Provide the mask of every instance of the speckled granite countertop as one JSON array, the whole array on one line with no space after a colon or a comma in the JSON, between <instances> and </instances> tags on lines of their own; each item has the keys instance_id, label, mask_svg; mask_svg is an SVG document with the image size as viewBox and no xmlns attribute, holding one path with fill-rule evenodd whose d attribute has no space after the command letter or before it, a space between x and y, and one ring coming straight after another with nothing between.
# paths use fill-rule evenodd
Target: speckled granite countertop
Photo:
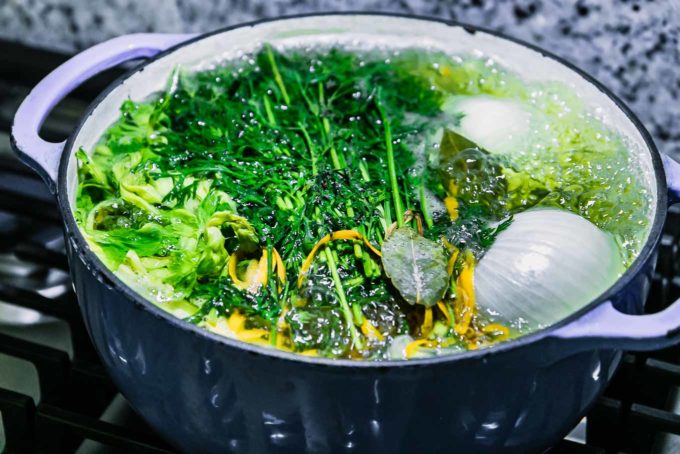
<instances>
[{"instance_id":1,"label":"speckled granite countertop","mask_svg":"<svg viewBox=\"0 0 680 454\"><path fill-rule=\"evenodd\" d=\"M680 0L640 1L608 0L510 0L506 1L474 0L365 0L109 0L0 0L0 36L30 44L68 51L74 51L118 34L143 31L188 32L208 31L228 25L264 17L273 17L304 12L350 10L394 11L448 18L496 29L551 50L574 63L602 81L630 105L653 135L660 149L680 159L680 48Z\"/></svg>"}]
</instances>

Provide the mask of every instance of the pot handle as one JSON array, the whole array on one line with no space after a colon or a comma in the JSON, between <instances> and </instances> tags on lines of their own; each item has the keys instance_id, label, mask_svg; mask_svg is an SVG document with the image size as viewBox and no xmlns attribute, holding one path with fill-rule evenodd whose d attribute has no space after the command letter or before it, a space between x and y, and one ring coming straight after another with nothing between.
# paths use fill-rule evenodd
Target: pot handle
<instances>
[{"instance_id":1,"label":"pot handle","mask_svg":"<svg viewBox=\"0 0 680 454\"><path fill-rule=\"evenodd\" d=\"M631 315L622 313L615 308L609 300L576 320L559 328L552 333L552 337L565 340L582 342L585 347L596 349L612 349L642 351L648 351L661 349L673 346L680 343L680 299L662 311L654 314L642 315Z\"/></svg>"},{"instance_id":2,"label":"pot handle","mask_svg":"<svg viewBox=\"0 0 680 454\"><path fill-rule=\"evenodd\" d=\"M141 33L120 36L98 44L76 55L58 67L39 82L22 103L15 114L11 137L12 145L18 157L41 176L53 194L56 193L56 185L59 161L66 142L54 143L45 141L39 135L39 130L47 116L58 102L89 78L105 70L132 59L151 57L194 36L189 34L163 34Z\"/></svg>"},{"instance_id":3,"label":"pot handle","mask_svg":"<svg viewBox=\"0 0 680 454\"><path fill-rule=\"evenodd\" d=\"M670 202L673 203L680 202L680 163L666 155L662 155L662 160L666 175L670 197Z\"/></svg>"}]
</instances>

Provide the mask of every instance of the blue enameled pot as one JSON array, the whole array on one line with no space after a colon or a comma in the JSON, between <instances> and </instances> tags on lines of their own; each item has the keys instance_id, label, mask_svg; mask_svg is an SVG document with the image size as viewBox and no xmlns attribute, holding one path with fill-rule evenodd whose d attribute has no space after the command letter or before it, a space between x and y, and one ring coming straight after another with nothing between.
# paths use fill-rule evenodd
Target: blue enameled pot
<instances>
[{"instance_id":1,"label":"blue enameled pot","mask_svg":"<svg viewBox=\"0 0 680 454\"><path fill-rule=\"evenodd\" d=\"M16 114L12 136L17 155L40 174L58 198L63 215L72 275L85 323L103 363L127 400L159 433L181 450L192 452L540 452L556 442L575 425L606 386L619 363L622 349L649 350L671 346L680 340L680 303L654 315L641 315L669 200L680 191L680 165L658 153L648 134L629 109L606 88L572 65L541 49L476 27L429 19L402 16L352 13L293 17L247 24L200 36L150 34L124 35L82 52L52 72L28 96ZM122 283L93 253L75 223L73 212L76 172L75 151L81 146L89 150L116 117L123 98L142 99L162 88L175 65L198 69L253 49L265 41L278 46L336 42L352 45L427 46L451 52L472 52L491 57L528 80L555 80L569 85L603 115L609 125L627 138L654 200L650 233L641 253L624 275L594 302L551 327L491 348L449 356L404 361L364 362L305 357L240 342L204 331L159 309ZM47 143L36 134L51 107L90 76L125 61L141 57L150 59L111 85L93 102L74 134L64 143Z\"/></svg>"}]
</instances>

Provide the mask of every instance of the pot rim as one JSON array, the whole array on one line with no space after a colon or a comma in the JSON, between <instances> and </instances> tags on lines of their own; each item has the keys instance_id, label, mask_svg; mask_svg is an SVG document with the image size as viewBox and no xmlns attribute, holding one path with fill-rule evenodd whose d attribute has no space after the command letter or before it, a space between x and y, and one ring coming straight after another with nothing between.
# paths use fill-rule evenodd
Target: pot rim
<instances>
[{"instance_id":1,"label":"pot rim","mask_svg":"<svg viewBox=\"0 0 680 454\"><path fill-rule=\"evenodd\" d=\"M250 354L268 357L273 360L290 361L309 366L327 366L347 368L393 368L416 367L480 359L517 349L549 337L552 332L575 321L624 289L643 269L655 252L665 220L668 196L667 182L660 154L646 128L626 104L602 83L564 58L535 45L494 30L457 21L405 13L348 11L334 12L295 14L240 23L199 35L172 47L145 61L116 79L91 102L77 126L67 140L60 160L57 187L57 197L60 209L64 216L67 237L73 244L73 251L100 283L119 292L138 307L182 330L204 337L215 343L240 350ZM479 32L526 47L547 58L554 60L580 76L611 100L640 134L651 157L655 183L657 201L647 239L636 258L624 274L597 298L574 313L549 326L511 340L486 348L426 358L372 361L313 357L248 343L216 334L188 322L160 308L125 284L104 264L90 248L76 221L68 199L67 186L67 171L76 137L95 109L113 90L133 75L144 70L146 66L184 47L206 38L240 28L257 26L264 23L311 17L322 17L326 16L382 16L434 22L461 28L473 35Z\"/></svg>"}]
</instances>

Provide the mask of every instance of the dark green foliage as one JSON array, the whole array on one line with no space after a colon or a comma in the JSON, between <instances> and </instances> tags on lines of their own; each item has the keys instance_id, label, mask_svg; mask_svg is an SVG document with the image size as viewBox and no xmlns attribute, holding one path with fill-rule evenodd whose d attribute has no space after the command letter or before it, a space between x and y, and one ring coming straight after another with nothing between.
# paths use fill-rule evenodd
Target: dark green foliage
<instances>
[{"instance_id":1,"label":"dark green foliage","mask_svg":"<svg viewBox=\"0 0 680 454\"><path fill-rule=\"evenodd\" d=\"M297 284L303 262L318 241L333 231L354 230L379 249L393 226L416 229L419 210L426 229L414 242L434 245L438 281L436 291L427 297L426 306L434 305L448 282L454 288L455 276L444 275L445 249L440 247L442 237L480 258L499 233L511 224L512 214L536 205L561 206L584 215L603 228L613 225L619 194L607 192L609 180L602 176L590 187L558 184L574 176L564 169L574 161L588 170L591 162L604 167L610 155L591 156L588 151L603 143L583 139L600 135L569 136L568 153L554 155L557 163L529 174L507 159L488 153L460 135L447 129L433 163L425 140L441 129L458 127L462 115L455 113L447 117L440 109L446 96L485 93L501 97L526 90L503 72L490 72L482 60L455 62L446 56L419 51L383 52L352 52L335 48L278 52L269 45L224 67L189 74L177 67L166 91L142 102L124 101L120 119L110 127L90 155L80 149L76 218L95 252L129 284L169 311L181 310L190 322L201 325L217 317L230 317L237 311L247 316L246 329L264 329L275 346L285 335L284 346L294 351L313 350L326 357L383 358L392 338L401 334L421 335L423 308L407 304L416 300L408 289L394 287L383 271L380 259L359 241L334 240L319 250L299 289ZM236 285L261 261L265 250L270 259L277 250L285 266L284 280L269 259L265 281L252 292ZM426 190L441 200L448 194L457 198L458 212L454 222L446 212L429 212L423 196ZM384 339L366 334L366 320ZM632 199L635 185L627 185L625 193ZM439 331L449 332L440 316ZM640 223L623 232L632 235ZM454 338L455 345L466 345L461 338Z\"/></svg>"},{"instance_id":2,"label":"dark green foliage","mask_svg":"<svg viewBox=\"0 0 680 454\"><path fill-rule=\"evenodd\" d=\"M438 167L443 186L446 190L452 182L456 185L456 197L470 205L480 206L492 216L501 217L506 213L507 186L503 170L498 158L490 154L456 132L446 129L442 137Z\"/></svg>"},{"instance_id":3,"label":"dark green foliage","mask_svg":"<svg viewBox=\"0 0 680 454\"><path fill-rule=\"evenodd\" d=\"M292 287L303 259L322 236L334 230L358 229L376 246L382 242L386 220L383 212L393 213L392 200L400 200L405 208L413 208L418 201L415 190L419 177L408 171L416 161L410 150L426 123L439 114L443 93L429 89L429 82L407 72L409 54L397 59L397 65L380 57L335 50L281 54L268 47L232 66L189 75L178 69L171 78L173 89L146 103L127 101L121 106L121 120L110 128L90 159L82 150L78 155L81 165L78 203L80 223L114 269L123 263L135 270L140 266L160 279L144 282L152 295L167 282L197 308L190 320L199 324L213 309L225 317L236 308L266 325L275 323L287 301L306 301L305 308L294 308L287 316L295 349L318 349L328 356L345 355L350 345L346 320L337 307L339 298L328 277L307 280L316 285L299 293ZM228 255L237 252L244 258L242 272L249 257L257 259L263 244L269 244L280 253L286 266L286 293L275 291L280 284L272 272L271 282L254 295L237 289L225 272ZM343 281L372 280L371 291L381 290L384 301L394 300L380 277L380 264L366 252L358 259L351 244L334 244L339 275ZM385 191L388 182L385 121L389 121L391 157L395 167L395 195ZM362 285L344 285L354 304L362 306L373 302ZM402 319L396 305L393 318Z\"/></svg>"}]
</instances>

